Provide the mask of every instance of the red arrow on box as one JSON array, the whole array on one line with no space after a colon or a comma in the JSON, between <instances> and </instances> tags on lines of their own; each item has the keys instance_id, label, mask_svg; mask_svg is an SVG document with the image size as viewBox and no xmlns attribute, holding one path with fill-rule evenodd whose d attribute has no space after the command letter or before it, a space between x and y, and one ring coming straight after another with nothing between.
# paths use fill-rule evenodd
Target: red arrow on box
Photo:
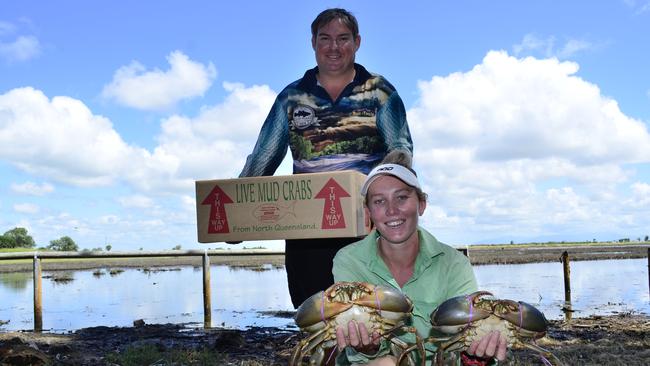
<instances>
[{"instance_id":1,"label":"red arrow on box","mask_svg":"<svg viewBox=\"0 0 650 366\"><path fill-rule=\"evenodd\" d=\"M336 229L345 228L346 226L340 200L343 197L351 197L333 178L330 178L322 189L318 193L315 198L325 200L321 229Z\"/></svg>"},{"instance_id":2,"label":"red arrow on box","mask_svg":"<svg viewBox=\"0 0 650 366\"><path fill-rule=\"evenodd\" d=\"M224 204L229 204L234 202L230 198L217 184L215 186L205 199L202 201L202 205L211 205L210 210L208 230L208 234L216 234L229 233L229 227Z\"/></svg>"}]
</instances>

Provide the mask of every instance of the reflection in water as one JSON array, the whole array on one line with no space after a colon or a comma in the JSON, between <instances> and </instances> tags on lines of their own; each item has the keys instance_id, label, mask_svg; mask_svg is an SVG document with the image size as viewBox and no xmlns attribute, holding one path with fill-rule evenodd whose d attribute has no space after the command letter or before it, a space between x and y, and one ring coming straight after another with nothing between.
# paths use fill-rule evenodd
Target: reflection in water
<instances>
[{"instance_id":1,"label":"reflection in water","mask_svg":"<svg viewBox=\"0 0 650 366\"><path fill-rule=\"evenodd\" d=\"M134 320L142 319L147 323L196 323L196 327L203 325L202 267L184 267L176 270L144 270L140 269L100 270L113 276L100 275L98 270L74 271L74 281L66 283L50 280L43 280L43 330L64 331L99 325L118 326L131 326ZM227 266L211 266L212 326L238 328L257 326L293 327L292 317L272 316L280 312L293 311L286 286L286 274L282 267L267 265L255 271L231 268ZM11 275L0 272L0 320L12 320L1 329L31 329L33 325L33 296L31 271ZM13 277L23 278L24 286L18 289L5 285ZM44 272L43 277L54 278L56 272Z\"/></svg>"},{"instance_id":2,"label":"reflection in water","mask_svg":"<svg viewBox=\"0 0 650 366\"><path fill-rule=\"evenodd\" d=\"M21 290L26 288L31 283L32 277L31 273L27 272L16 272L14 273L0 273L0 284L8 288L16 290Z\"/></svg>"},{"instance_id":3,"label":"reflection in water","mask_svg":"<svg viewBox=\"0 0 650 366\"><path fill-rule=\"evenodd\" d=\"M190 323L198 327L203 325L202 276L201 266L163 269L127 269L109 276L111 269L91 270L70 272L74 280L65 284L43 280L43 328L54 331L67 331L93 326L131 326L134 320L142 319L147 323ZM286 284L286 274L283 268L270 265L248 269L216 265L211 267L212 323L215 327L244 328L254 326L295 327L292 319L293 311ZM572 304L575 317L622 312L637 312L650 314L650 302L648 292L646 259L571 262ZM475 267L480 289L491 291L496 297L524 301L536 306L551 320L563 317L564 295L561 263L536 263L519 265L488 265ZM33 327L32 272L19 273L0 273L0 321L12 320L1 329L29 329ZM54 276L54 272L45 272L44 276Z\"/></svg>"},{"instance_id":4,"label":"reflection in water","mask_svg":"<svg viewBox=\"0 0 650 366\"><path fill-rule=\"evenodd\" d=\"M571 261L571 294L573 317L582 317L594 314L607 315L622 312L636 312L650 314L650 298L647 281L647 259L629 259L625 260ZM559 319L565 316L562 309L565 305L563 272L562 263L537 263L518 265L496 265L476 266L475 270L480 288L490 291L498 298L506 298L527 302L539 308L550 319Z\"/></svg>"}]
</instances>

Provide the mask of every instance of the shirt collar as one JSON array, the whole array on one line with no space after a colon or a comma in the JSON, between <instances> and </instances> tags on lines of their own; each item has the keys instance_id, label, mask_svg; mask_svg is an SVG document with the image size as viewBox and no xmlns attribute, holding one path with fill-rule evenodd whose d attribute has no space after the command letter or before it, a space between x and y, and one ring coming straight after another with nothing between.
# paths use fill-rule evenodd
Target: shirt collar
<instances>
[{"instance_id":1,"label":"shirt collar","mask_svg":"<svg viewBox=\"0 0 650 366\"><path fill-rule=\"evenodd\" d=\"M419 226L418 228L419 235L420 241L420 254L424 260L425 259L429 260L443 252L442 250L441 243L431 234L425 230L422 230Z\"/></svg>"},{"instance_id":2,"label":"shirt collar","mask_svg":"<svg viewBox=\"0 0 650 366\"><path fill-rule=\"evenodd\" d=\"M318 65L312 69L307 70L304 75L300 82L298 83L297 87L305 91L309 91L316 87L317 83L316 75L318 72ZM356 85L362 84L366 82L372 76L362 65L355 63L354 66L356 72L354 78L352 82Z\"/></svg>"},{"instance_id":3,"label":"shirt collar","mask_svg":"<svg viewBox=\"0 0 650 366\"><path fill-rule=\"evenodd\" d=\"M441 246L441 243L431 234L420 227L418 227L419 243L420 244L418 256L416 260L416 268L418 262L427 266L432 262L433 258L443 253ZM378 245L377 240L380 237L376 229L369 233L367 238L370 242L367 248L367 258L371 258L368 262L368 267L371 269L376 269L378 265L385 267L378 250Z\"/></svg>"}]
</instances>

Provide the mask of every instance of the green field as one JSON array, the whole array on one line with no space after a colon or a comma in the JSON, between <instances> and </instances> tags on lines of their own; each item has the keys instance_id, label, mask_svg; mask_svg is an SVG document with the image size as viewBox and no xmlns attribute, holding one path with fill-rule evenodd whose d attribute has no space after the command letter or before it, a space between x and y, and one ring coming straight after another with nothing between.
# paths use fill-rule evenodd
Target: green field
<instances>
[{"instance_id":1,"label":"green field","mask_svg":"<svg viewBox=\"0 0 650 366\"><path fill-rule=\"evenodd\" d=\"M527 243L497 244L480 244L468 245L472 248L479 249L501 248L499 247L515 248L542 247L564 247L571 246L594 247L628 246L645 245L650 245L650 241L627 241L621 242L617 241L599 242L587 241L579 242L563 241L561 242L549 242L539 243L535 242Z\"/></svg>"}]
</instances>

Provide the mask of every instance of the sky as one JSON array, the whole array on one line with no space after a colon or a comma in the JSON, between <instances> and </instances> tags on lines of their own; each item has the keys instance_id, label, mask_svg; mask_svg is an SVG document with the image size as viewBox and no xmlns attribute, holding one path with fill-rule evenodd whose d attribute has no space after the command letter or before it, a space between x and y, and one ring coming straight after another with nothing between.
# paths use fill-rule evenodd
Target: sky
<instances>
[{"instance_id":1,"label":"sky","mask_svg":"<svg viewBox=\"0 0 650 366\"><path fill-rule=\"evenodd\" d=\"M346 7L359 19L361 44L355 61L390 80L403 99L414 144L414 166L430 199L420 223L442 241L455 246L488 243L644 239L650 228L650 0L504 1L199 1L0 1L0 233L23 226L41 247L63 236L69 236L83 249L112 246L113 250L167 250L179 245L184 249L265 247L282 250L282 241L201 244L197 242L195 180L237 178L277 93L316 64L310 42L310 24L318 13L328 7ZM289 154L275 175L291 174Z\"/></svg>"}]
</instances>

